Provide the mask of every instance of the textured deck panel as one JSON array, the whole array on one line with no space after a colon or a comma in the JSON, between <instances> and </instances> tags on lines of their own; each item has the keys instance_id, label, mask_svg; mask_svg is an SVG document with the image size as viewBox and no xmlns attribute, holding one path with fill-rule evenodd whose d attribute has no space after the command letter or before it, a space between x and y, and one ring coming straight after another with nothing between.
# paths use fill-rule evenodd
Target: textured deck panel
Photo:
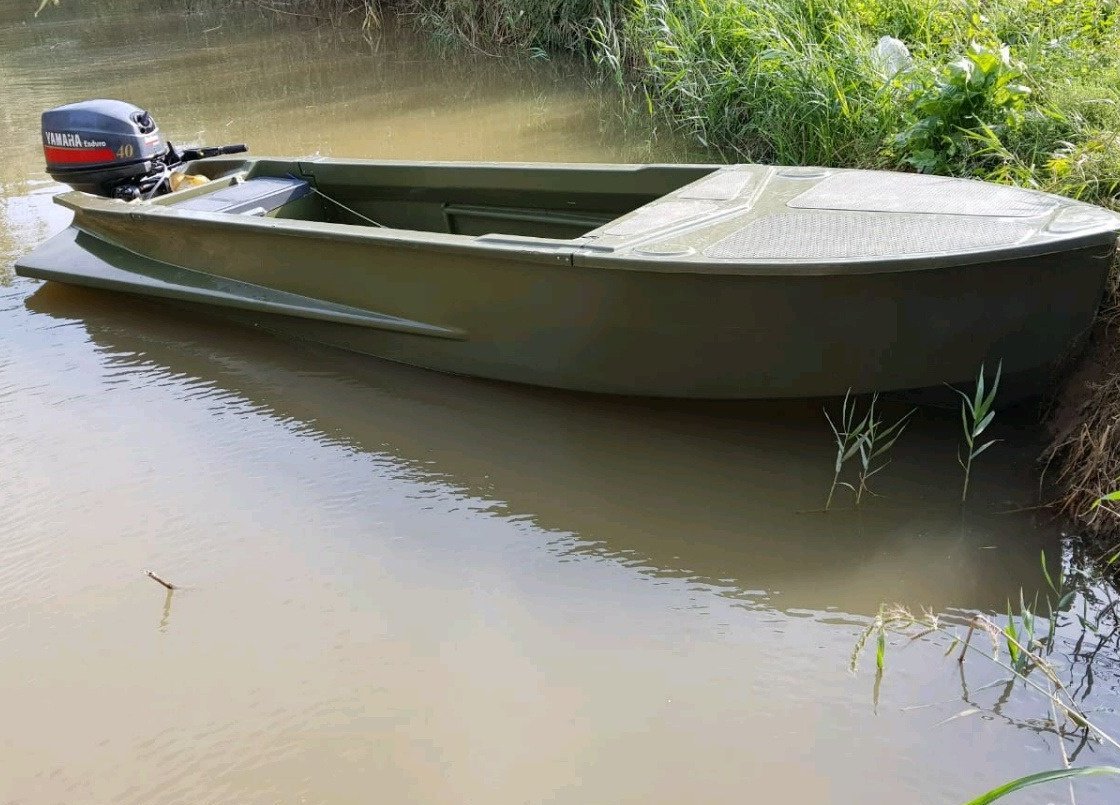
<instances>
[{"instance_id":1,"label":"textured deck panel","mask_svg":"<svg viewBox=\"0 0 1120 805\"><path fill-rule=\"evenodd\" d=\"M679 191L676 197L684 199L702 199L720 201L732 200L753 191L765 176L752 171L731 169L718 171L710 176L696 181Z\"/></svg>"},{"instance_id":2,"label":"textured deck panel","mask_svg":"<svg viewBox=\"0 0 1120 805\"><path fill-rule=\"evenodd\" d=\"M788 202L788 206L795 208L904 213L934 213L976 216L1033 217L1048 213L1057 206L1056 201L1042 195L1014 188L942 177L862 171L844 171L827 177Z\"/></svg>"},{"instance_id":3,"label":"textured deck panel","mask_svg":"<svg viewBox=\"0 0 1120 805\"><path fill-rule=\"evenodd\" d=\"M703 252L706 257L718 259L810 260L859 259L954 253L1010 246L1028 237L1036 230L1032 224L989 218L973 218L943 215L887 215L867 213L783 212L758 218L713 244Z\"/></svg>"},{"instance_id":4,"label":"textured deck panel","mask_svg":"<svg viewBox=\"0 0 1120 805\"><path fill-rule=\"evenodd\" d=\"M616 236L624 236L637 235L655 231L669 226L703 216L719 208L714 202L701 200L659 202L644 207L604 229L605 234Z\"/></svg>"}]
</instances>

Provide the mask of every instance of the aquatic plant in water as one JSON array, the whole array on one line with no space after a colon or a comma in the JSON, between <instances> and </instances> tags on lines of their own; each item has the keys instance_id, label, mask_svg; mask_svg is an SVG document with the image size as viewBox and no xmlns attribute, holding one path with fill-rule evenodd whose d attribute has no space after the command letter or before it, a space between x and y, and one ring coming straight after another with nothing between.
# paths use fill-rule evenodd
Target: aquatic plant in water
<instances>
[{"instance_id":1,"label":"aquatic plant in water","mask_svg":"<svg viewBox=\"0 0 1120 805\"><path fill-rule=\"evenodd\" d=\"M990 388L985 394L985 367L981 363L974 393L972 397L957 389L953 389L962 398L961 409L962 422L966 451L963 457L958 451L958 462L964 471L961 499L962 503L966 501L969 489L972 462L982 453L998 441L994 439L977 446L977 440L994 420L995 412L993 408L994 399L998 391L1002 368L1002 360L998 366Z\"/></svg>"},{"instance_id":2,"label":"aquatic plant in water","mask_svg":"<svg viewBox=\"0 0 1120 805\"><path fill-rule=\"evenodd\" d=\"M915 409L910 411L891 425L886 425L876 410L879 394L872 395L868 409L862 418L858 417L858 402L852 397L850 388L843 399L839 416L836 422L824 408L825 417L833 433L837 448L834 464L834 474L824 509L830 509L837 486L847 487L856 495L855 504L860 505L864 492L870 492L867 480L882 470L889 462L886 456L905 428ZM858 456L859 460L858 480L856 484L841 481L840 477L846 462Z\"/></svg>"},{"instance_id":3,"label":"aquatic plant in water","mask_svg":"<svg viewBox=\"0 0 1120 805\"><path fill-rule=\"evenodd\" d=\"M938 616L928 610L916 615L901 605L881 606L877 615L858 637L849 664L853 673L866 645L874 640L876 669L875 686L876 695L883 676L889 635L900 636L905 643L943 643L945 657L956 651L964 685L964 665L967 657L974 654L1010 673L1000 684L1007 686L991 710L996 713L1017 684L1043 698L1049 711L1047 720L1030 719L1030 729L1043 728L1057 737L1063 767L1027 775L1004 783L969 801L967 805L986 805L1027 787L1089 775L1119 775L1117 765L1073 766L1082 750L1092 741L1104 749L1120 752L1120 741L1086 716L1084 703L1098 678L1093 665L1103 657L1107 664L1120 648L1120 591L1106 581L1115 557L1102 568L1098 561L1052 574L1043 551L1040 555L1042 574L1046 585L1043 608L1037 595L1029 605L1021 593L1017 613L1009 607L1003 627L991 616L982 614ZM969 697L966 684L963 699L971 706L947 720L973 715L985 709ZM1067 751L1066 741L1077 741L1072 751ZM1070 789L1070 802L1077 802Z\"/></svg>"},{"instance_id":4,"label":"aquatic plant in water","mask_svg":"<svg viewBox=\"0 0 1120 805\"><path fill-rule=\"evenodd\" d=\"M874 619L858 637L850 660L850 669L854 672L865 646L874 638L876 669L876 691L884 673L888 634L903 636L906 643L931 640L946 643L945 657L960 648L957 660L962 667L970 654L975 654L1010 673L1009 687L1017 681L1044 698L1050 711L1049 726L1058 737L1063 763L1061 768L1026 775L1002 784L969 801L966 805L987 805L1025 788L1050 782L1090 775L1120 775L1120 767L1109 765L1077 767L1071 765L1073 758L1066 750L1067 725L1083 735L1082 746L1091 738L1120 752L1120 742L1088 718L1075 702L1080 691L1064 684L1049 657L1054 648L1059 615L1070 608L1075 592L1063 574L1055 585L1046 569L1043 555L1043 569L1051 589L1060 596L1057 607L1048 597L1049 617L1046 632L1037 632L1036 606L1028 606L1021 600L1018 618L1009 612L1007 625L1002 628L989 617L978 613L966 619L944 619L928 610L916 615L901 605L882 606ZM1080 644L1089 633L1100 637L1103 615L1115 607L1102 608L1095 622L1083 615L1078 617L1083 631ZM1101 636L1101 644L1115 639L1118 630L1114 622L1112 631ZM971 707L951 718L963 717L981 711ZM976 636L987 637L986 645L978 646L972 639ZM1091 679L1091 665L1086 674Z\"/></svg>"},{"instance_id":5,"label":"aquatic plant in water","mask_svg":"<svg viewBox=\"0 0 1120 805\"><path fill-rule=\"evenodd\" d=\"M864 492L868 491L867 480L885 468L889 461L886 456L904 430L915 410L913 409L889 426L876 414L877 393L871 398L864 438L859 445L860 467L858 486L856 492L856 505L860 503Z\"/></svg>"},{"instance_id":6,"label":"aquatic plant in water","mask_svg":"<svg viewBox=\"0 0 1120 805\"><path fill-rule=\"evenodd\" d=\"M837 425L830 416L826 408L822 410L835 438L837 449L834 465L834 474L824 509L830 509L837 486L843 485L855 491L851 484L839 480L845 463L858 453L864 440L868 415L857 423L856 418L856 404L849 389L844 396Z\"/></svg>"}]
</instances>

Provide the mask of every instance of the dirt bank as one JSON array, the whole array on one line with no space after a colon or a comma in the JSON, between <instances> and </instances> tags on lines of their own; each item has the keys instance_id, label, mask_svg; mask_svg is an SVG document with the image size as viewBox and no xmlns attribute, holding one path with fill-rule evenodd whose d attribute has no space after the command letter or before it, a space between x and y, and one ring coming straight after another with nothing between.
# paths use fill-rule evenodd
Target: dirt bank
<instances>
[{"instance_id":1,"label":"dirt bank","mask_svg":"<svg viewBox=\"0 0 1120 805\"><path fill-rule=\"evenodd\" d=\"M1120 262L1119 258L1114 264L1106 296L1084 351L1071 362L1065 377L1058 388L1046 422L1050 444L1042 457L1044 477L1054 491L1054 506L1072 519L1083 533L1103 551L1120 540L1120 504L1095 505L1099 499L1120 487L1120 325Z\"/></svg>"}]
</instances>

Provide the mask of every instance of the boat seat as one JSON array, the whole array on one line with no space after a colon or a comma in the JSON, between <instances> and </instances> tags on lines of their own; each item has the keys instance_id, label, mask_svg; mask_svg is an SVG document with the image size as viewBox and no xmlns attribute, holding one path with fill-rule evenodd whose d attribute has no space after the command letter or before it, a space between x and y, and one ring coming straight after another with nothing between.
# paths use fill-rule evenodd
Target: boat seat
<instances>
[{"instance_id":1,"label":"boat seat","mask_svg":"<svg viewBox=\"0 0 1120 805\"><path fill-rule=\"evenodd\" d=\"M217 213L267 215L285 204L308 195L312 191L308 181L294 178L256 177L221 189L214 192L192 197L171 205L178 209Z\"/></svg>"}]
</instances>

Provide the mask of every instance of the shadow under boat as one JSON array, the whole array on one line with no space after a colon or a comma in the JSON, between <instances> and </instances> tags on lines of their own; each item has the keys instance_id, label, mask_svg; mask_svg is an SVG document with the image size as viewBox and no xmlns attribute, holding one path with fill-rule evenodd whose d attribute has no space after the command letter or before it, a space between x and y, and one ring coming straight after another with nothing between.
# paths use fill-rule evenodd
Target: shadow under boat
<instances>
[{"instance_id":1,"label":"shadow under boat","mask_svg":"<svg viewBox=\"0 0 1120 805\"><path fill-rule=\"evenodd\" d=\"M546 542L556 554L620 562L649 577L679 578L706 585L751 607L869 614L882 602L1001 610L1023 590L1029 599L1042 586L1039 551L1058 556L1057 525L1031 509L1039 493L1030 472L1038 447L1028 428L1002 421L1004 443L984 454L967 508L959 505L960 470L955 461L960 421L956 412L921 411L899 442L890 468L875 480L883 496L853 510L845 493L831 513L820 512L831 478L833 444L818 401L746 402L689 402L595 396L449 376L306 344L291 344L174 307L93 290L45 284L25 302L33 313L80 322L109 365L131 367L138 374L188 376L250 402L261 415L297 421L318 439L390 459L403 476L485 502L493 513L527 521L557 537Z\"/></svg>"}]
</instances>

